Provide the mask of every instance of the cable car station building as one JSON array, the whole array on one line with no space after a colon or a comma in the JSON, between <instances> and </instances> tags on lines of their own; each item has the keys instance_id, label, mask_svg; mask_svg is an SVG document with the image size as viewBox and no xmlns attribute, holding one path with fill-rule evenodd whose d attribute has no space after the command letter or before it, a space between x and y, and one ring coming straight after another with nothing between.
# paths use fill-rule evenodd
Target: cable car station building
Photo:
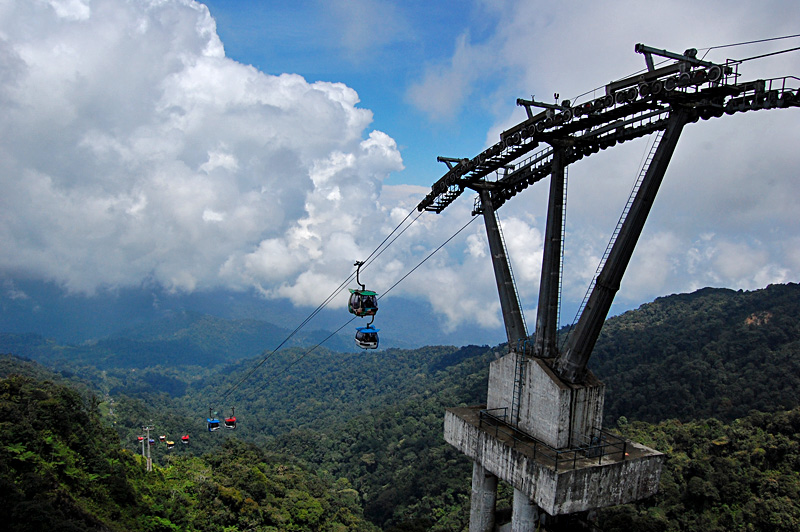
<instances>
[{"instance_id":1,"label":"cable car station building","mask_svg":"<svg viewBox=\"0 0 800 532\"><path fill-rule=\"evenodd\" d=\"M605 386L586 366L685 124L752 110L800 107L797 76L740 82L737 61L717 64L697 59L695 49L678 54L637 44L635 50L645 56L647 70L642 74L608 84L604 96L574 106L568 101L552 104L520 99L528 118L500 135L500 141L472 159L438 158L449 167L417 208L439 213L468 189L478 193L473 215L483 215L510 352L490 364L486 405L445 410L444 439L473 461L470 532L491 532L497 529L495 510L498 479L514 486L512 521L498 529L516 532L558 528L561 516L639 500L657 493L664 456L652 449L620 438L602 429ZM561 345L557 345L566 195L566 167L571 163L608 147L654 133L653 143L572 330ZM528 335L495 211L523 189L547 177L551 178L535 333ZM653 55L675 61L656 69ZM535 114L531 108L545 109Z\"/></svg>"}]
</instances>

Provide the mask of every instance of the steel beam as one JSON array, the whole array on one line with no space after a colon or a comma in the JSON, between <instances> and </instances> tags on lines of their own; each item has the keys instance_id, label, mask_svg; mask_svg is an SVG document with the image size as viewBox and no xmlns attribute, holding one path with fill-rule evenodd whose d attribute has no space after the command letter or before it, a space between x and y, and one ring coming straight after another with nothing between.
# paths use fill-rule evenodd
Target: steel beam
<instances>
[{"instance_id":1,"label":"steel beam","mask_svg":"<svg viewBox=\"0 0 800 532\"><path fill-rule=\"evenodd\" d=\"M690 111L681 107L677 107L670 115L666 129L644 178L601 272L597 279L593 290L574 330L570 335L564 350L559 355L554 364L554 368L561 378L572 383L580 383L585 374L588 361L635 247L683 128L690 118Z\"/></svg>"},{"instance_id":2,"label":"steel beam","mask_svg":"<svg viewBox=\"0 0 800 532\"><path fill-rule=\"evenodd\" d=\"M526 330L509 265L492 202L491 193L488 188L482 188L480 194L483 214L496 281L501 304L501 308L510 348L515 349L519 341L527 337Z\"/></svg>"},{"instance_id":3,"label":"steel beam","mask_svg":"<svg viewBox=\"0 0 800 532\"><path fill-rule=\"evenodd\" d=\"M558 309L561 277L561 257L563 226L565 174L565 154L563 148L556 148L553 155L548 207L540 282L534 346L534 356L549 358L556 356L556 346Z\"/></svg>"}]
</instances>

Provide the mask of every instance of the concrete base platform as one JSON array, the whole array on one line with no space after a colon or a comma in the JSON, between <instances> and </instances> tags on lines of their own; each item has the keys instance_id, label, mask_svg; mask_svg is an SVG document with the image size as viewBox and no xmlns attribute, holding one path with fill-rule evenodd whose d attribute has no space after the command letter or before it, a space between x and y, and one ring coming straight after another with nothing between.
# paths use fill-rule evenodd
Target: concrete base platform
<instances>
[{"instance_id":1,"label":"concrete base platform","mask_svg":"<svg viewBox=\"0 0 800 532\"><path fill-rule=\"evenodd\" d=\"M579 452L555 455L543 446L522 442L503 432L496 432L492 426L481 426L479 413L484 406L446 409L444 431L445 440L487 470L526 495L549 515L560 515L631 502L653 495L658 489L664 455L650 448L628 441L623 451L600 457L592 457L590 453Z\"/></svg>"}]
</instances>

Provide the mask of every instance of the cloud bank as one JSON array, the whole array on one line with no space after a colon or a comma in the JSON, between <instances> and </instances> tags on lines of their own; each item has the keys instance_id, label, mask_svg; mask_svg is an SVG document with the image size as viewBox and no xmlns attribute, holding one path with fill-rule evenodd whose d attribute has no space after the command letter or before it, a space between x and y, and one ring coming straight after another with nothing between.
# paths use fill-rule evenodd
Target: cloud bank
<instances>
[{"instance_id":1,"label":"cloud bank","mask_svg":"<svg viewBox=\"0 0 800 532\"><path fill-rule=\"evenodd\" d=\"M191 290L218 284L291 283L311 261L348 257L359 252L358 226L377 214L382 178L403 165L393 140L381 132L367 130L372 118L369 110L359 108L356 91L339 83L309 83L298 75L270 76L226 58L206 6L187 1L124 2L100 0L90 2L15 2L2 8L3 103L1 180L3 271L47 277L75 291L90 292L98 286L137 282L147 278L174 290Z\"/></svg>"},{"instance_id":2,"label":"cloud bank","mask_svg":"<svg viewBox=\"0 0 800 532\"><path fill-rule=\"evenodd\" d=\"M0 2L0 279L31 278L53 281L72 293L93 294L99 289L155 284L180 293L214 288L255 289L268 298L288 298L298 305L316 307L412 210L428 189L413 185L385 186L388 175L404 170L399 148L388 134L372 128L372 111L360 106L357 90L335 80L310 82L297 74L270 75L227 57L207 7L191 0L37 0ZM611 9L599 3L477 2L471 7L484 14L479 32L466 29L452 44L451 58L421 66L416 78L407 80L407 102L434 124L457 120L467 106L484 109L495 120L485 144L523 116L512 104L516 97L561 92L565 98L642 68L642 58L632 52L635 41L670 49L741 41L740 36L790 34L800 8L790 1L732 8L720 0L699 5L680 0L652 6L625 0ZM750 113L687 127L620 293L621 304L630 306L666 294L710 285L749 289L800 278L800 244L794 200L800 194L797 111ZM634 180L645 145L637 141L571 165L563 300L577 304L590 280ZM465 323L499 328L501 315L480 219L392 292L429 301L447 329ZM499 212L525 309L533 312L538 288L547 186L528 189ZM462 198L439 216L424 214L367 271L371 289L386 290L470 219L471 200ZM401 45L415 30L403 5L379 1L353 18L350 2L332 4L326 13L354 28L335 42L352 56ZM800 73L797 55L747 66L746 78ZM375 32L374 20L392 20L391 31Z\"/></svg>"}]
</instances>

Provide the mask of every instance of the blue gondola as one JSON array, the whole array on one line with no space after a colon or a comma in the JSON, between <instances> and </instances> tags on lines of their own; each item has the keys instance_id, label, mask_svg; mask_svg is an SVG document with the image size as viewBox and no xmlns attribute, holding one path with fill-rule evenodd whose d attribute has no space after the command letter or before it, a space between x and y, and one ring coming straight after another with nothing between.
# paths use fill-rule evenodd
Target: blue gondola
<instances>
[{"instance_id":1,"label":"blue gondola","mask_svg":"<svg viewBox=\"0 0 800 532\"><path fill-rule=\"evenodd\" d=\"M356 329L355 342L358 346L364 349L377 349L379 343L378 330L370 325L366 327L360 327Z\"/></svg>"},{"instance_id":2,"label":"blue gondola","mask_svg":"<svg viewBox=\"0 0 800 532\"><path fill-rule=\"evenodd\" d=\"M212 414L211 409L209 409L209 417L207 418L207 422L208 432L212 432L220 429L220 425L219 419L216 417L216 413Z\"/></svg>"}]
</instances>

